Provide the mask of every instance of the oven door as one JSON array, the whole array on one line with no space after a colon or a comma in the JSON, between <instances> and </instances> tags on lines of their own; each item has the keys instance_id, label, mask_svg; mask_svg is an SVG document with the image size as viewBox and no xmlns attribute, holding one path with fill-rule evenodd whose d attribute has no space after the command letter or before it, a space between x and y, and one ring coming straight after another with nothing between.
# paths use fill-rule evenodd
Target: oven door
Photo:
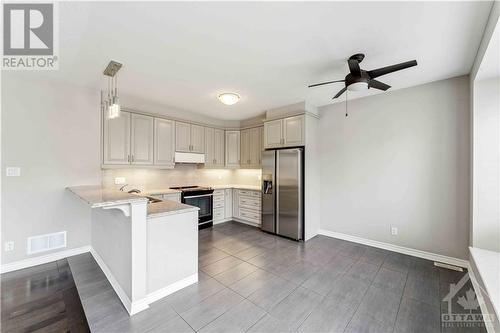
<instances>
[{"instance_id":1,"label":"oven door","mask_svg":"<svg viewBox=\"0 0 500 333\"><path fill-rule=\"evenodd\" d=\"M213 194L205 194L201 195L194 195L192 196L188 195L184 196L184 203L188 205L195 206L199 208L199 224L201 225L208 224L212 222L212 212L213 198Z\"/></svg>"}]
</instances>

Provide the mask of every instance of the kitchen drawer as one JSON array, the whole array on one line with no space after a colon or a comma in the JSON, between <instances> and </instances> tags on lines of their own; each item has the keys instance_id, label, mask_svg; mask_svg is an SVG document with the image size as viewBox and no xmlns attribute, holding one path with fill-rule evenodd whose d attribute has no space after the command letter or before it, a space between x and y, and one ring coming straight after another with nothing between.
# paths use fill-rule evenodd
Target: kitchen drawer
<instances>
[{"instance_id":1,"label":"kitchen drawer","mask_svg":"<svg viewBox=\"0 0 500 333\"><path fill-rule=\"evenodd\" d=\"M224 209L223 207L221 208L214 208L213 211L213 220L215 221L219 221L224 219Z\"/></svg>"},{"instance_id":2,"label":"kitchen drawer","mask_svg":"<svg viewBox=\"0 0 500 333\"><path fill-rule=\"evenodd\" d=\"M239 194L244 196L261 197L261 191L251 190L238 190Z\"/></svg>"},{"instance_id":3,"label":"kitchen drawer","mask_svg":"<svg viewBox=\"0 0 500 333\"><path fill-rule=\"evenodd\" d=\"M240 208L239 216L242 220L246 220L252 222L260 224L261 216L260 212L243 208Z\"/></svg>"},{"instance_id":4,"label":"kitchen drawer","mask_svg":"<svg viewBox=\"0 0 500 333\"><path fill-rule=\"evenodd\" d=\"M245 196L240 196L239 199L239 206L246 208L252 209L256 210L254 209L260 210L261 206L261 202L260 198L251 197Z\"/></svg>"},{"instance_id":5,"label":"kitchen drawer","mask_svg":"<svg viewBox=\"0 0 500 333\"><path fill-rule=\"evenodd\" d=\"M213 206L214 210L216 208L223 208L224 206L224 200L220 201L215 201L213 202Z\"/></svg>"},{"instance_id":6,"label":"kitchen drawer","mask_svg":"<svg viewBox=\"0 0 500 333\"><path fill-rule=\"evenodd\" d=\"M224 194L220 195L216 195L218 196L214 195L213 198L213 200L214 202L219 201L224 201L225 199Z\"/></svg>"},{"instance_id":7,"label":"kitchen drawer","mask_svg":"<svg viewBox=\"0 0 500 333\"><path fill-rule=\"evenodd\" d=\"M214 196L219 195L224 195L224 189L217 189L215 190L214 190L213 194Z\"/></svg>"}]
</instances>

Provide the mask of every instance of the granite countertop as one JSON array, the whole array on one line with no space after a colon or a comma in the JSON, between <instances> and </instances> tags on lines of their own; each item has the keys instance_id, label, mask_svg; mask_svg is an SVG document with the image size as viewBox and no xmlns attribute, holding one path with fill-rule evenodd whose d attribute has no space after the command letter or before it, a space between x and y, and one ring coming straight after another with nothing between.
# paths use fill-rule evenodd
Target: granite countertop
<instances>
[{"instance_id":1,"label":"granite countertop","mask_svg":"<svg viewBox=\"0 0 500 333\"><path fill-rule=\"evenodd\" d=\"M147 202L148 199L143 197L112 189L108 189L98 185L88 185L84 186L79 186L67 187L67 189L85 202L93 208L110 206L122 204L126 203L141 202Z\"/></svg>"},{"instance_id":2,"label":"granite countertop","mask_svg":"<svg viewBox=\"0 0 500 333\"><path fill-rule=\"evenodd\" d=\"M162 194L166 194L173 193L171 194L178 193L182 193L180 192L182 191L173 189L167 188L161 188L157 189L148 189L141 191L141 193L139 194L148 195Z\"/></svg>"},{"instance_id":3,"label":"granite countertop","mask_svg":"<svg viewBox=\"0 0 500 333\"><path fill-rule=\"evenodd\" d=\"M160 202L148 204L147 209L147 218L152 218L164 216L169 215L184 213L193 211L197 211L200 209L197 207L188 205L180 203L175 201L169 200L164 200Z\"/></svg>"}]
</instances>

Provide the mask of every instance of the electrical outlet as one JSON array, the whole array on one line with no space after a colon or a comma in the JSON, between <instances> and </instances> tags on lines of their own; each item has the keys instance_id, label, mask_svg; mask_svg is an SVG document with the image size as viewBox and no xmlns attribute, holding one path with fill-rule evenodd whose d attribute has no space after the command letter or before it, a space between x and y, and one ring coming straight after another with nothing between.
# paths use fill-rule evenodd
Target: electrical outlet
<instances>
[{"instance_id":1,"label":"electrical outlet","mask_svg":"<svg viewBox=\"0 0 500 333\"><path fill-rule=\"evenodd\" d=\"M6 170L6 176L9 177L19 177L21 175L21 171L20 167L7 167Z\"/></svg>"},{"instance_id":2,"label":"electrical outlet","mask_svg":"<svg viewBox=\"0 0 500 333\"><path fill-rule=\"evenodd\" d=\"M12 241L7 241L9 242L5 242L5 252L13 251L14 249L14 242Z\"/></svg>"},{"instance_id":3,"label":"electrical outlet","mask_svg":"<svg viewBox=\"0 0 500 333\"><path fill-rule=\"evenodd\" d=\"M398 235L398 228L396 227L391 227L391 235L395 236Z\"/></svg>"},{"instance_id":4,"label":"electrical outlet","mask_svg":"<svg viewBox=\"0 0 500 333\"><path fill-rule=\"evenodd\" d=\"M117 185L121 185L125 184L126 180L126 178L124 177L116 177L114 180L115 184Z\"/></svg>"}]
</instances>

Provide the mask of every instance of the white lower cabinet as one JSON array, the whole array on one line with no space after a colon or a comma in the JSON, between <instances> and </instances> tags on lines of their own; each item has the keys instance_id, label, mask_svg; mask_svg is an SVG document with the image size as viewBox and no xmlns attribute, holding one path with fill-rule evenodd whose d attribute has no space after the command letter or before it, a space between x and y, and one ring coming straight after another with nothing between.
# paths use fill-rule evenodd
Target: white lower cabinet
<instances>
[{"instance_id":1,"label":"white lower cabinet","mask_svg":"<svg viewBox=\"0 0 500 333\"><path fill-rule=\"evenodd\" d=\"M261 225L261 191L249 190L234 189L233 194L233 217L237 220L255 225Z\"/></svg>"},{"instance_id":2,"label":"white lower cabinet","mask_svg":"<svg viewBox=\"0 0 500 333\"><path fill-rule=\"evenodd\" d=\"M213 202L213 219L215 224L233 219L241 222L245 222L259 227L261 223L261 192L253 190L229 189L218 189L214 191Z\"/></svg>"},{"instance_id":3,"label":"white lower cabinet","mask_svg":"<svg viewBox=\"0 0 500 333\"><path fill-rule=\"evenodd\" d=\"M216 223L220 222L224 220L225 220L225 190L223 189L218 189L213 192L213 222Z\"/></svg>"},{"instance_id":4,"label":"white lower cabinet","mask_svg":"<svg viewBox=\"0 0 500 333\"><path fill-rule=\"evenodd\" d=\"M225 219L231 219L233 215L233 208L232 204L233 200L233 189L225 189Z\"/></svg>"}]
</instances>

